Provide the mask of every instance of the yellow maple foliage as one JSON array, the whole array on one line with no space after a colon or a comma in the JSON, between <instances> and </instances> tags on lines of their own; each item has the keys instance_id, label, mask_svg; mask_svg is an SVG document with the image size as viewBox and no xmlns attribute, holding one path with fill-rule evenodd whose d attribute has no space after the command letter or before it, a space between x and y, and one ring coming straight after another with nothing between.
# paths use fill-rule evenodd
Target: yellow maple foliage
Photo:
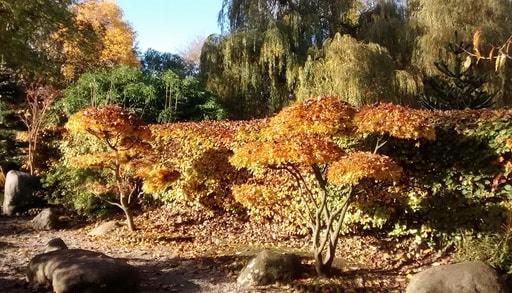
<instances>
[{"instance_id":1,"label":"yellow maple foliage","mask_svg":"<svg viewBox=\"0 0 512 293\"><path fill-rule=\"evenodd\" d=\"M71 33L67 30L61 31L55 35L56 41L61 41L63 53L65 60L61 70L63 75L68 81L77 78L80 74L91 70L109 68L119 65L139 66L139 62L136 56L135 47L135 33L128 23L123 20L123 15L122 11L114 1L102 0L86 0L75 5L72 9L74 15L75 31Z\"/></svg>"}]
</instances>

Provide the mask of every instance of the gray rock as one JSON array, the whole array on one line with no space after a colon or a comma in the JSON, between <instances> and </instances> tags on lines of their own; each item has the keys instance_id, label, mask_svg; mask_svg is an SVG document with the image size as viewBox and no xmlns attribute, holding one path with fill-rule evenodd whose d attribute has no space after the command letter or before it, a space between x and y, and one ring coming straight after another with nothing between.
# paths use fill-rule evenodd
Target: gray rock
<instances>
[{"instance_id":1,"label":"gray rock","mask_svg":"<svg viewBox=\"0 0 512 293\"><path fill-rule=\"evenodd\" d=\"M485 263L479 262L465 262L461 263L434 267L419 273L414 276L406 289L406 293L496 293L503 293L508 292L499 275L495 270Z\"/></svg>"},{"instance_id":2,"label":"gray rock","mask_svg":"<svg viewBox=\"0 0 512 293\"><path fill-rule=\"evenodd\" d=\"M264 250L255 256L241 272L237 280L238 284L246 287L251 286L260 286L274 283L277 281L285 281L293 279L300 271L300 265L301 267L300 259L296 256L292 254L287 254L275 252L268 250Z\"/></svg>"},{"instance_id":3,"label":"gray rock","mask_svg":"<svg viewBox=\"0 0 512 293\"><path fill-rule=\"evenodd\" d=\"M59 250L68 249L68 248L64 241L60 238L52 238L47 244L47 245L45 249L45 253Z\"/></svg>"},{"instance_id":4,"label":"gray rock","mask_svg":"<svg viewBox=\"0 0 512 293\"><path fill-rule=\"evenodd\" d=\"M62 227L62 223L59 219L59 215L55 209L50 208L46 208L41 211L37 216L32 219L31 224L34 229L39 230L53 230L58 229Z\"/></svg>"},{"instance_id":5,"label":"gray rock","mask_svg":"<svg viewBox=\"0 0 512 293\"><path fill-rule=\"evenodd\" d=\"M18 212L22 212L33 203L34 199L33 193L37 185L37 178L27 173L19 171L12 170L7 173L5 180L4 195L2 211L4 215L11 216Z\"/></svg>"},{"instance_id":6,"label":"gray rock","mask_svg":"<svg viewBox=\"0 0 512 293\"><path fill-rule=\"evenodd\" d=\"M27 273L28 281L36 286L43 286L47 287L52 286L54 292L59 293L80 293L135 292L140 292L139 285L140 280L138 271L133 267L120 260L109 257L101 253L78 249L62 249L35 256L29 263Z\"/></svg>"},{"instance_id":7,"label":"gray rock","mask_svg":"<svg viewBox=\"0 0 512 293\"><path fill-rule=\"evenodd\" d=\"M108 234L120 227L122 226L119 222L115 221L110 221L101 224L88 233L90 234L88 235L95 236L103 236Z\"/></svg>"}]
</instances>

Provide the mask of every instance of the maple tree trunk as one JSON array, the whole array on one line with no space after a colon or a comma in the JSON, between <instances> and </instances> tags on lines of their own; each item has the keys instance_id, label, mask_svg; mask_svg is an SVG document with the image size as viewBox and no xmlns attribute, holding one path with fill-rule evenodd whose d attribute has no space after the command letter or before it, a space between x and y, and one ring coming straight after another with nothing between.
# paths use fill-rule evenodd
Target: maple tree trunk
<instances>
[{"instance_id":1,"label":"maple tree trunk","mask_svg":"<svg viewBox=\"0 0 512 293\"><path fill-rule=\"evenodd\" d=\"M29 137L28 150L28 155L27 162L29 170L30 175L34 175L34 156L33 154L34 152L32 148L32 143Z\"/></svg>"},{"instance_id":2,"label":"maple tree trunk","mask_svg":"<svg viewBox=\"0 0 512 293\"><path fill-rule=\"evenodd\" d=\"M120 204L121 208L125 214L126 218L126 222L128 227L130 231L134 231L136 230L133 219L133 216L129 207L129 204L127 199L125 195L121 191L120 196Z\"/></svg>"},{"instance_id":3,"label":"maple tree trunk","mask_svg":"<svg viewBox=\"0 0 512 293\"><path fill-rule=\"evenodd\" d=\"M335 255L340 233L346 214L350 205L353 194L350 188L347 194L345 202L338 208L331 210L329 209L328 200L328 195L326 185L319 181L321 189L321 203L317 210L315 220L313 232L313 247L315 263L315 270L319 276L327 276L331 273L332 265L335 259ZM323 230L325 233L321 234Z\"/></svg>"},{"instance_id":4,"label":"maple tree trunk","mask_svg":"<svg viewBox=\"0 0 512 293\"><path fill-rule=\"evenodd\" d=\"M134 231L136 230L133 219L133 215L132 215L130 210L128 209L130 208L123 208L123 212L125 213L126 218L126 222L128 227L130 231Z\"/></svg>"},{"instance_id":5,"label":"maple tree trunk","mask_svg":"<svg viewBox=\"0 0 512 293\"><path fill-rule=\"evenodd\" d=\"M126 218L126 222L128 227L130 231L134 231L136 230L133 219L133 215L132 215L130 210L129 205L130 204L124 192L123 191L122 184L122 180L119 161L119 158L116 158L116 166L115 171L114 173L118 190L119 194L119 202L118 206L122 209L125 214ZM117 152L117 156L119 155Z\"/></svg>"}]
</instances>

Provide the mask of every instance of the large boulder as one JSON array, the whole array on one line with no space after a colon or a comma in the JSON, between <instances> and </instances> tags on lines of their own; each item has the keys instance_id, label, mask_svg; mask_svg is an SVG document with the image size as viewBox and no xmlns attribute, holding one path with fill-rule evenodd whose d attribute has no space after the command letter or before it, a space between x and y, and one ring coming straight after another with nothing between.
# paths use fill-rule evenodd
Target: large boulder
<instances>
[{"instance_id":1,"label":"large boulder","mask_svg":"<svg viewBox=\"0 0 512 293\"><path fill-rule=\"evenodd\" d=\"M62 223L59 219L59 215L57 211L51 208L47 208L42 210L39 214L32 219L31 224L34 229L39 230L54 230L62 228Z\"/></svg>"},{"instance_id":2,"label":"large boulder","mask_svg":"<svg viewBox=\"0 0 512 293\"><path fill-rule=\"evenodd\" d=\"M62 246L63 242L55 239L57 250L35 256L29 263L27 273L28 281L34 285L47 287L52 286L54 292L59 293L75 293L140 292L139 285L140 280L138 272L136 269L123 261L109 257L101 253L86 250L76 249L67 249Z\"/></svg>"},{"instance_id":3,"label":"large boulder","mask_svg":"<svg viewBox=\"0 0 512 293\"><path fill-rule=\"evenodd\" d=\"M241 272L237 280L238 284L246 287L267 285L279 281L285 281L292 280L300 271L301 264L300 260L296 255L274 252L268 250L264 250L255 256Z\"/></svg>"},{"instance_id":4,"label":"large boulder","mask_svg":"<svg viewBox=\"0 0 512 293\"><path fill-rule=\"evenodd\" d=\"M502 293L509 292L506 288L499 275L493 268L486 264L481 262L466 262L462 263L433 267L417 274L413 277L406 289L406 293L496 293Z\"/></svg>"},{"instance_id":5,"label":"large boulder","mask_svg":"<svg viewBox=\"0 0 512 293\"><path fill-rule=\"evenodd\" d=\"M37 178L27 173L19 171L12 170L7 173L5 180L4 195L3 206L2 210L4 215L12 216L15 213L24 211L28 207L34 202L34 190L37 188L38 182Z\"/></svg>"}]
</instances>

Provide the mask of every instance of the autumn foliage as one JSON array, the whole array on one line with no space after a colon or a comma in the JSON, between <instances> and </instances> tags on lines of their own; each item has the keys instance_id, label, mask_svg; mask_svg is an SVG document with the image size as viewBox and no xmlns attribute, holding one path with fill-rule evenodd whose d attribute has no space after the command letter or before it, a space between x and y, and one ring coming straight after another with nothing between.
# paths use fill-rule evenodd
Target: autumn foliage
<instances>
[{"instance_id":1,"label":"autumn foliage","mask_svg":"<svg viewBox=\"0 0 512 293\"><path fill-rule=\"evenodd\" d=\"M67 125L71 137L83 135L97 139L101 144L69 158L70 167L102 169L108 172L119 170L119 180L113 180L113 190L127 198L142 192L154 195L165 201L179 201L214 211L247 213L252 220L275 224L285 231L302 232L307 228L311 232L319 273L325 273L329 270L340 233L347 230L347 223L380 228L389 216L378 226L372 226L370 215L363 213L372 209L377 213L399 217L400 206L424 200L428 194L419 180L431 180L432 176L457 176L446 183L461 178L492 181L492 190L498 190L508 183L512 132L508 130L512 115L510 111L481 110L461 111L423 111L390 104L377 104L357 110L332 97L321 97L295 103L270 119L244 121L196 122L144 125L131 113L115 106L87 109L72 116ZM458 154L446 148L440 153L438 140L451 140L454 131L476 139L478 149L478 141L488 140L488 144L498 155L495 165L501 171L492 178L461 173ZM368 134L375 134L383 141L390 140L388 147L373 148L374 136ZM458 163L453 166L447 167L436 161L438 155ZM407 157L407 146L413 146L414 157ZM423 170L434 166L446 173ZM425 154L423 159L417 154L420 147Z\"/></svg>"},{"instance_id":2,"label":"autumn foliage","mask_svg":"<svg viewBox=\"0 0 512 293\"><path fill-rule=\"evenodd\" d=\"M161 198L165 200L179 200L198 205L214 210L234 210L239 206L232 197L231 185L245 181L247 176L244 172L240 172L229 163L229 158L232 154L233 147L243 139L237 135L240 129L246 129L257 128L261 121L255 120L240 122L227 122L175 123L150 125L151 137L149 142L152 147L156 164L173 164L180 175L179 179L171 184L163 185L158 190Z\"/></svg>"},{"instance_id":3,"label":"autumn foliage","mask_svg":"<svg viewBox=\"0 0 512 293\"><path fill-rule=\"evenodd\" d=\"M432 122L432 116L430 112L425 110L418 110L409 108L402 106L389 103L383 103L375 105L363 107L355 116L354 122L357 126L358 131L362 133L376 133L383 134L398 138L419 140L417 139L434 140L436 137L435 128Z\"/></svg>"},{"instance_id":4,"label":"autumn foliage","mask_svg":"<svg viewBox=\"0 0 512 293\"><path fill-rule=\"evenodd\" d=\"M397 181L401 174L401 168L388 157L367 153L355 153L344 156L344 150L334 142L336 137L347 136L353 134L352 119L356 110L333 97L319 97L295 104L285 109L269 121L268 125L262 129L256 139L235 149L231 162L238 168L248 168L258 175L258 168L268 168L287 171L298 189L298 194L303 200L307 217L313 236L313 246L317 272L321 274L327 273L331 267L342 226L353 197L359 192L358 183L365 178L380 181ZM237 188L239 195L252 191L265 197L269 194L266 187L258 187L254 185L243 185ZM342 191L332 192L329 185L338 185L344 188ZM340 199L343 204L332 204Z\"/></svg>"},{"instance_id":5,"label":"autumn foliage","mask_svg":"<svg viewBox=\"0 0 512 293\"><path fill-rule=\"evenodd\" d=\"M284 109L270 120L269 124L261 132L264 137L271 138L278 136L288 136L308 134L335 135L348 134L352 132L354 126L352 119L356 111L353 107L335 97L323 97L308 100L304 102L296 103Z\"/></svg>"},{"instance_id":6,"label":"autumn foliage","mask_svg":"<svg viewBox=\"0 0 512 293\"><path fill-rule=\"evenodd\" d=\"M148 167L152 165L149 145L143 141L148 131L133 114L117 106L108 106L101 108L88 108L71 116L66 126L67 130L73 136L85 135L97 140L101 147L96 152L86 153L70 159L69 164L76 168L85 168L109 170L113 176L111 184L117 189L118 202L108 202L123 210L126 216L128 226L131 231L135 229L133 218L130 208L132 200L136 198L140 179L148 181L148 184L154 184L152 169ZM165 170L165 178L171 180L175 179L173 171Z\"/></svg>"},{"instance_id":7,"label":"autumn foliage","mask_svg":"<svg viewBox=\"0 0 512 293\"><path fill-rule=\"evenodd\" d=\"M378 181L388 181L397 182L400 178L403 172L402 168L395 163L392 159L386 156L367 152L353 152L343 157L339 160L335 162L328 168L327 179L331 182L338 185L349 185L353 186L358 184L362 179L372 179Z\"/></svg>"},{"instance_id":8,"label":"autumn foliage","mask_svg":"<svg viewBox=\"0 0 512 293\"><path fill-rule=\"evenodd\" d=\"M135 52L135 33L128 23L124 21L122 12L118 5L112 1L100 0L89 0L85 1L81 1L72 7L74 26L73 32L69 28L60 31L55 34L54 38L56 42L61 43L64 59L64 63L62 66L62 74L68 80L72 80L77 78L81 74L88 71L114 67L120 65L127 65L137 67L140 65Z\"/></svg>"}]
</instances>

